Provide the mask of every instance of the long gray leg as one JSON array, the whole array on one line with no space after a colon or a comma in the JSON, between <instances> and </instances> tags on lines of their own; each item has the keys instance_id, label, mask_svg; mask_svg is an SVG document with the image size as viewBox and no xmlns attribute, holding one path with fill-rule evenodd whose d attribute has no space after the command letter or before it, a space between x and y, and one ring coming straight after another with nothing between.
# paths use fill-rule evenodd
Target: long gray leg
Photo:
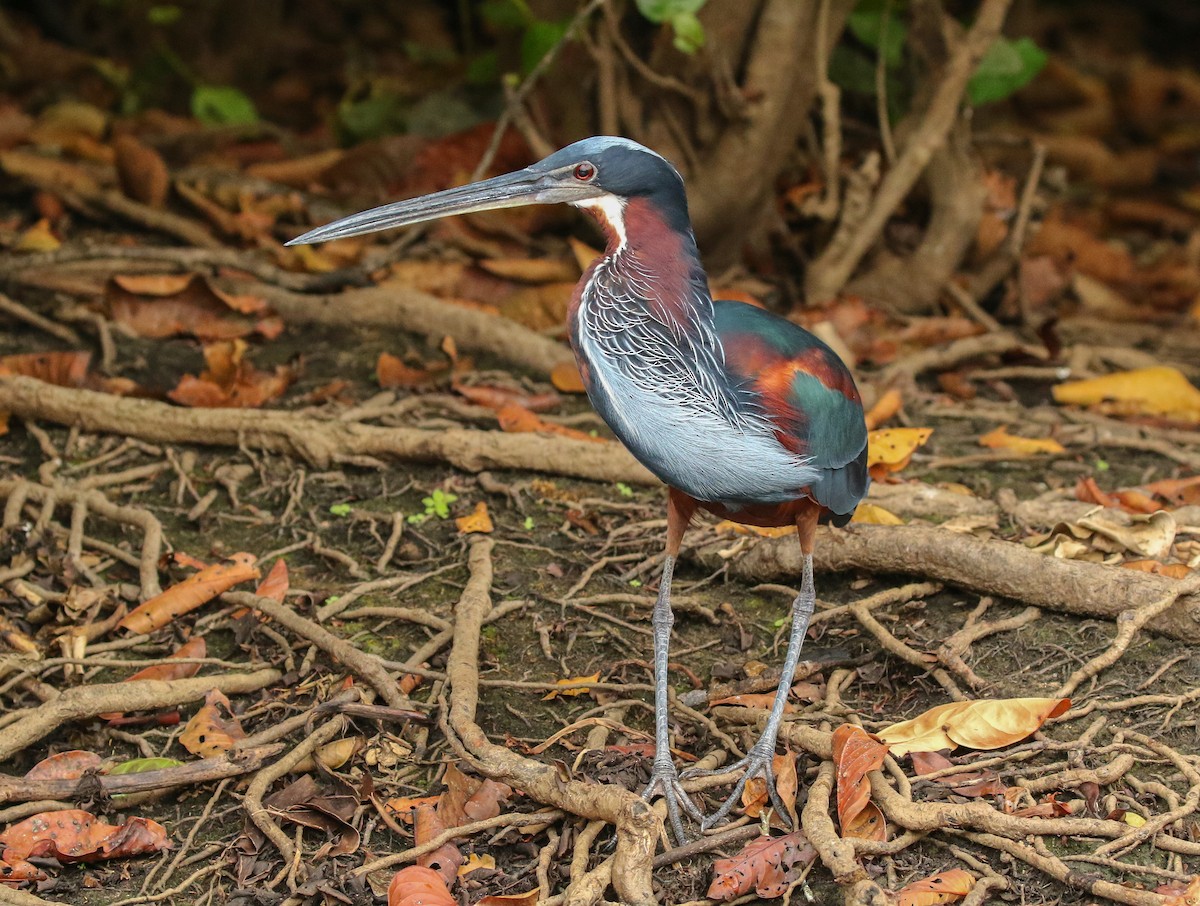
<instances>
[{"instance_id":1,"label":"long gray leg","mask_svg":"<svg viewBox=\"0 0 1200 906\"><path fill-rule=\"evenodd\" d=\"M748 780L755 776L763 775L773 805L784 820L788 821L788 814L776 791L771 765L786 703L809 623L815 608L815 592L812 555L807 553L804 558L803 577L800 593L793 602L791 633L779 683L767 723L762 734L745 758L720 773L745 767L745 772L730 795L718 810L704 820L703 829L714 826L726 817L737 803Z\"/></svg>"},{"instance_id":2,"label":"long gray leg","mask_svg":"<svg viewBox=\"0 0 1200 906\"><path fill-rule=\"evenodd\" d=\"M656 748L651 779L642 794L643 798L650 799L660 793L666 800L669 820L679 843L687 842L680 811L681 806L698 822L703 822L703 815L682 788L670 751L668 695L668 674L670 637L674 619L670 604L670 591L675 558L668 554L664 562L660 588L653 614L655 701L655 728Z\"/></svg>"}]
</instances>

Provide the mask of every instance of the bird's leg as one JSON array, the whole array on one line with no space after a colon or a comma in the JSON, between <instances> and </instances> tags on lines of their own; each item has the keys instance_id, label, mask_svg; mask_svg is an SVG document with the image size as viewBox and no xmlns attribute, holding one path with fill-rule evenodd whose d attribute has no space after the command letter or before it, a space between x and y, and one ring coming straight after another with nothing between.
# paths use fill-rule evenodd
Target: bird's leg
<instances>
[{"instance_id":1,"label":"bird's leg","mask_svg":"<svg viewBox=\"0 0 1200 906\"><path fill-rule=\"evenodd\" d=\"M793 603L791 632L779 683L766 726L757 742L753 745L745 758L719 773L744 768L744 772L731 794L717 811L705 819L702 825L704 829L714 826L725 818L738 802L747 783L753 776L763 776L772 805L785 822L789 820L789 813L777 792L772 770L776 742L788 697L809 623L815 608L815 587L813 577L812 548L819 510L815 507L804 510L796 522L804 559L801 589Z\"/></svg>"},{"instance_id":2,"label":"bird's leg","mask_svg":"<svg viewBox=\"0 0 1200 906\"><path fill-rule=\"evenodd\" d=\"M687 839L683 829L680 807L698 822L703 822L703 815L682 788L670 751L668 692L669 647L673 618L670 602L670 592L674 566L686 528L695 510L695 502L672 489L670 493L668 512L668 540L659 591L653 614L655 701L655 754L650 782L641 795L648 800L660 793L666 801L669 821L679 843L683 844Z\"/></svg>"}]
</instances>

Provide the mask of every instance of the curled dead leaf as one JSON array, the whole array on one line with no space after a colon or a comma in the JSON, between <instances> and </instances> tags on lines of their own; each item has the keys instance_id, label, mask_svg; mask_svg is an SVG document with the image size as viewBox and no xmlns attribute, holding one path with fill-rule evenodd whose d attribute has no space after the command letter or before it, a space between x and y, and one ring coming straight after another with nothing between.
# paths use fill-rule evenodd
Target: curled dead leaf
<instances>
[{"instance_id":1,"label":"curled dead leaf","mask_svg":"<svg viewBox=\"0 0 1200 906\"><path fill-rule=\"evenodd\" d=\"M423 866L413 865L402 869L395 874L388 888L387 897L387 906L457 906L457 902L448 889L446 882L438 872Z\"/></svg>"},{"instance_id":2,"label":"curled dead leaf","mask_svg":"<svg viewBox=\"0 0 1200 906\"><path fill-rule=\"evenodd\" d=\"M1050 438L1027 438L1009 434L1006 426L1001 426L979 438L979 444L990 449L1000 449L1021 456L1043 454L1054 454L1066 452L1064 447L1057 441Z\"/></svg>"},{"instance_id":3,"label":"curled dead leaf","mask_svg":"<svg viewBox=\"0 0 1200 906\"><path fill-rule=\"evenodd\" d=\"M198 607L237 584L259 578L254 555L247 553L235 553L223 562L206 567L140 605L121 620L117 627L139 634L147 634L170 623L173 619Z\"/></svg>"},{"instance_id":4,"label":"curled dead leaf","mask_svg":"<svg viewBox=\"0 0 1200 906\"><path fill-rule=\"evenodd\" d=\"M217 689L211 689L206 696L205 703L187 724L179 739L180 743L191 753L203 757L212 757L229 751L238 740L245 738L245 733L232 709L229 699Z\"/></svg>"},{"instance_id":5,"label":"curled dead leaf","mask_svg":"<svg viewBox=\"0 0 1200 906\"><path fill-rule=\"evenodd\" d=\"M954 702L933 708L910 720L897 723L880 731L877 735L888 745L893 755L898 757L913 751L935 752L960 746L984 750L997 749L1023 739L1041 727L1046 720L1066 712L1070 706L1070 700L1065 698L1023 698L1017 699Z\"/></svg>"},{"instance_id":6,"label":"curled dead leaf","mask_svg":"<svg viewBox=\"0 0 1200 906\"><path fill-rule=\"evenodd\" d=\"M484 533L489 534L494 531L494 524L489 514L486 502L480 501L476 505L471 514L454 519L460 534Z\"/></svg>"}]
</instances>

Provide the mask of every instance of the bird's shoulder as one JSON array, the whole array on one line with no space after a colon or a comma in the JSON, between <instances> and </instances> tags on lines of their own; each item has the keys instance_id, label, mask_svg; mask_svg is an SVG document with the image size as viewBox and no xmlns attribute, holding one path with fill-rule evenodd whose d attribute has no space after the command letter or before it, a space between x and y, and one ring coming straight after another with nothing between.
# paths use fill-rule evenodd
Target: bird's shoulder
<instances>
[{"instance_id":1,"label":"bird's shoulder","mask_svg":"<svg viewBox=\"0 0 1200 906\"><path fill-rule=\"evenodd\" d=\"M857 458L865 446L866 434L861 398L849 368L829 346L804 328L767 310L742 302L719 300L714 303L714 325L723 350L725 367L730 377L752 396L776 425L780 441L796 452L813 457L823 466L838 467Z\"/></svg>"}]
</instances>

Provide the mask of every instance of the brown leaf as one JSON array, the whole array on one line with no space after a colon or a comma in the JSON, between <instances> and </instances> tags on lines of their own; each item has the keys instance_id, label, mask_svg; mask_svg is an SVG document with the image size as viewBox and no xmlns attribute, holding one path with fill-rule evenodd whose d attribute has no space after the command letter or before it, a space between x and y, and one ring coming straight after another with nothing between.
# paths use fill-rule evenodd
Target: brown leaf
<instances>
[{"instance_id":1,"label":"brown leaf","mask_svg":"<svg viewBox=\"0 0 1200 906\"><path fill-rule=\"evenodd\" d=\"M786 808L792 822L792 826L796 826L797 818L795 806L798 787L796 755L790 751L774 755L772 761L772 772L776 786L776 791ZM753 818L758 818L763 810L771 803L765 779L760 776L755 776L748 781L743 791L742 800L744 814ZM783 817L777 815L772 815L772 826L783 826Z\"/></svg>"},{"instance_id":2,"label":"brown leaf","mask_svg":"<svg viewBox=\"0 0 1200 906\"><path fill-rule=\"evenodd\" d=\"M962 746L986 750L1000 748L1022 739L1034 732L1048 719L1066 712L1070 706L1070 699L1023 698L1017 699L954 702L933 708L913 719L895 724L880 731L878 735L890 748L892 754L898 757L913 751L935 751Z\"/></svg>"},{"instance_id":3,"label":"brown leaf","mask_svg":"<svg viewBox=\"0 0 1200 906\"><path fill-rule=\"evenodd\" d=\"M498 419L502 430L512 433L549 433L574 439L600 443L607 442L604 438L592 436L584 432L545 421L521 405L509 404L498 411Z\"/></svg>"},{"instance_id":4,"label":"brown leaf","mask_svg":"<svg viewBox=\"0 0 1200 906\"><path fill-rule=\"evenodd\" d=\"M415 811L422 806L436 806L441 797L439 795L420 797L399 797L387 800L386 806L395 813L404 823L413 823L415 816Z\"/></svg>"},{"instance_id":5,"label":"brown leaf","mask_svg":"<svg viewBox=\"0 0 1200 906\"><path fill-rule=\"evenodd\" d=\"M197 674L203 665L193 663L164 663L143 668L125 680L127 682L143 680L158 680L167 681L186 678ZM206 642L203 635L195 635L170 655L168 660L183 658L203 658L207 656Z\"/></svg>"},{"instance_id":6,"label":"brown leaf","mask_svg":"<svg viewBox=\"0 0 1200 906\"><path fill-rule=\"evenodd\" d=\"M225 561L205 568L138 606L119 623L118 627L139 634L149 633L168 624L177 617L197 608L237 584L259 578L260 573L255 564L255 557L248 553L235 553Z\"/></svg>"},{"instance_id":7,"label":"brown leaf","mask_svg":"<svg viewBox=\"0 0 1200 906\"><path fill-rule=\"evenodd\" d=\"M395 874L388 888L388 906L457 906L457 902L448 889L447 883L439 873L423 866L413 865L402 869Z\"/></svg>"},{"instance_id":8,"label":"brown leaf","mask_svg":"<svg viewBox=\"0 0 1200 906\"><path fill-rule=\"evenodd\" d=\"M564 393L580 394L586 392L583 380L575 364L567 362L561 362L553 367L550 376L551 382L555 388Z\"/></svg>"},{"instance_id":9,"label":"brown leaf","mask_svg":"<svg viewBox=\"0 0 1200 906\"><path fill-rule=\"evenodd\" d=\"M565 261L553 259L510 258L506 259L481 259L478 264L490 274L507 279L533 284L560 283L569 282L574 286L580 275L580 269L574 261Z\"/></svg>"},{"instance_id":10,"label":"brown leaf","mask_svg":"<svg viewBox=\"0 0 1200 906\"><path fill-rule=\"evenodd\" d=\"M263 299L252 295L230 295L216 289L200 276L153 275L140 277L116 276L106 284L104 294L106 307L111 318L137 336L156 339L179 335L192 335L202 340L226 340L248 336L255 331L268 340L277 337L282 330L282 321L273 315Z\"/></svg>"},{"instance_id":11,"label":"brown leaf","mask_svg":"<svg viewBox=\"0 0 1200 906\"><path fill-rule=\"evenodd\" d=\"M952 869L908 884L898 892L898 906L935 906L967 895L975 885L975 878L968 872L962 869Z\"/></svg>"},{"instance_id":12,"label":"brown leaf","mask_svg":"<svg viewBox=\"0 0 1200 906\"><path fill-rule=\"evenodd\" d=\"M61 247L62 243L61 239L56 235L47 218L41 218L31 227L20 234L13 246L13 250L19 252L37 253L54 251Z\"/></svg>"},{"instance_id":13,"label":"brown leaf","mask_svg":"<svg viewBox=\"0 0 1200 906\"><path fill-rule=\"evenodd\" d=\"M454 842L450 841L433 851L419 857L418 864L435 871L444 879L447 884L453 883L464 857ZM438 808L431 806L423 806L416 809L414 817L414 844L419 845L429 842L444 832L446 827Z\"/></svg>"},{"instance_id":14,"label":"brown leaf","mask_svg":"<svg viewBox=\"0 0 1200 906\"><path fill-rule=\"evenodd\" d=\"M393 389L398 388L409 389L434 382L442 375L446 373L446 367L428 369L411 367L395 356L385 352L380 354L376 369L377 381L383 389Z\"/></svg>"},{"instance_id":15,"label":"brown leaf","mask_svg":"<svg viewBox=\"0 0 1200 906\"><path fill-rule=\"evenodd\" d=\"M478 779L464 773L451 763L447 768L443 781L448 787L438 803L438 810L447 827L456 827L471 821L484 820L499 815L503 804L513 793L513 789L505 784L487 779Z\"/></svg>"},{"instance_id":16,"label":"brown leaf","mask_svg":"<svg viewBox=\"0 0 1200 906\"><path fill-rule=\"evenodd\" d=\"M714 876L706 895L710 898L719 901L731 900L754 891L759 897L767 899L780 897L802 869L816 859L816 852L801 830L781 837L760 837L750 841L738 854L730 858L717 860L714 864Z\"/></svg>"},{"instance_id":17,"label":"brown leaf","mask_svg":"<svg viewBox=\"0 0 1200 906\"><path fill-rule=\"evenodd\" d=\"M535 906L539 902L540 894L540 888L534 888L526 892L517 894L497 895L489 895L480 899L474 906Z\"/></svg>"},{"instance_id":18,"label":"brown leaf","mask_svg":"<svg viewBox=\"0 0 1200 906\"><path fill-rule=\"evenodd\" d=\"M971 798L1001 795L1008 789L999 779L999 775L992 771L982 770L978 771L962 771L936 778L934 782L950 787L955 794ZM914 751L909 753L916 774L921 776L952 767L953 763L940 753Z\"/></svg>"},{"instance_id":19,"label":"brown leaf","mask_svg":"<svg viewBox=\"0 0 1200 906\"><path fill-rule=\"evenodd\" d=\"M8 828L0 837L0 844L4 844L3 858L8 861L40 857L51 857L63 862L92 862L160 851L171 847L165 827L149 819L130 816L122 826L108 825L82 809L40 813Z\"/></svg>"},{"instance_id":20,"label":"brown leaf","mask_svg":"<svg viewBox=\"0 0 1200 906\"><path fill-rule=\"evenodd\" d=\"M880 768L888 751L888 747L858 727L844 723L834 731L832 739L833 760L837 770L836 781L838 813L844 836L854 836L848 832L860 814L867 808L870 798L870 785L867 779L868 773Z\"/></svg>"},{"instance_id":21,"label":"brown leaf","mask_svg":"<svg viewBox=\"0 0 1200 906\"><path fill-rule=\"evenodd\" d=\"M34 865L25 861L12 856L7 859L0 858L0 889L5 885L18 886L23 883L46 880L48 876Z\"/></svg>"},{"instance_id":22,"label":"brown leaf","mask_svg":"<svg viewBox=\"0 0 1200 906\"><path fill-rule=\"evenodd\" d=\"M296 370L289 366L276 366L274 372L259 371L247 358L248 345L241 339L204 344L203 351L207 367L199 377L184 375L176 387L168 393L168 398L181 405L202 408L257 408L268 402L281 396L296 378Z\"/></svg>"},{"instance_id":23,"label":"brown leaf","mask_svg":"<svg viewBox=\"0 0 1200 906\"><path fill-rule=\"evenodd\" d=\"M575 291L576 279L566 281L521 287L500 304L501 314L534 330L549 330L560 328L566 320L567 312Z\"/></svg>"},{"instance_id":24,"label":"brown leaf","mask_svg":"<svg viewBox=\"0 0 1200 906\"><path fill-rule=\"evenodd\" d=\"M165 205L170 187L170 177L166 165L158 152L147 146L131 135L121 135L113 141L116 168L122 192L129 198L155 208L160 208Z\"/></svg>"},{"instance_id":25,"label":"brown leaf","mask_svg":"<svg viewBox=\"0 0 1200 906\"><path fill-rule=\"evenodd\" d=\"M45 758L23 775L25 780L68 780L81 778L86 772L97 770L102 763L101 757L92 751L72 750L56 754Z\"/></svg>"},{"instance_id":26,"label":"brown leaf","mask_svg":"<svg viewBox=\"0 0 1200 906\"><path fill-rule=\"evenodd\" d=\"M774 692L768 693L745 693L732 695L710 701L709 706L727 705L751 708L770 709L776 696ZM786 703L784 707L784 713L795 713L796 707L790 703Z\"/></svg>"},{"instance_id":27,"label":"brown leaf","mask_svg":"<svg viewBox=\"0 0 1200 906\"><path fill-rule=\"evenodd\" d=\"M899 390L892 388L882 394L876 402L865 415L865 420L868 430L874 430L884 423L888 421L898 413L902 405L902 396Z\"/></svg>"},{"instance_id":28,"label":"brown leaf","mask_svg":"<svg viewBox=\"0 0 1200 906\"><path fill-rule=\"evenodd\" d=\"M178 740L190 753L203 757L213 757L229 751L238 740L245 738L245 733L232 709L228 699L220 690L212 689L206 696L205 703L189 722Z\"/></svg>"},{"instance_id":29,"label":"brown leaf","mask_svg":"<svg viewBox=\"0 0 1200 906\"><path fill-rule=\"evenodd\" d=\"M1136 560L1122 563L1122 567L1164 576L1175 579L1183 579L1190 575L1191 571L1186 565L1177 563L1165 564L1156 560Z\"/></svg>"},{"instance_id":30,"label":"brown leaf","mask_svg":"<svg viewBox=\"0 0 1200 906\"><path fill-rule=\"evenodd\" d=\"M548 411L560 405L562 401L558 394L550 393L532 395L503 387L483 385L466 385L455 383L454 390L477 405L499 411L510 405L515 405L536 412Z\"/></svg>"},{"instance_id":31,"label":"brown leaf","mask_svg":"<svg viewBox=\"0 0 1200 906\"><path fill-rule=\"evenodd\" d=\"M281 558L275 562L265 578L260 583L254 592L257 596L270 598L282 604L290 584L289 575L286 561Z\"/></svg>"}]
</instances>

